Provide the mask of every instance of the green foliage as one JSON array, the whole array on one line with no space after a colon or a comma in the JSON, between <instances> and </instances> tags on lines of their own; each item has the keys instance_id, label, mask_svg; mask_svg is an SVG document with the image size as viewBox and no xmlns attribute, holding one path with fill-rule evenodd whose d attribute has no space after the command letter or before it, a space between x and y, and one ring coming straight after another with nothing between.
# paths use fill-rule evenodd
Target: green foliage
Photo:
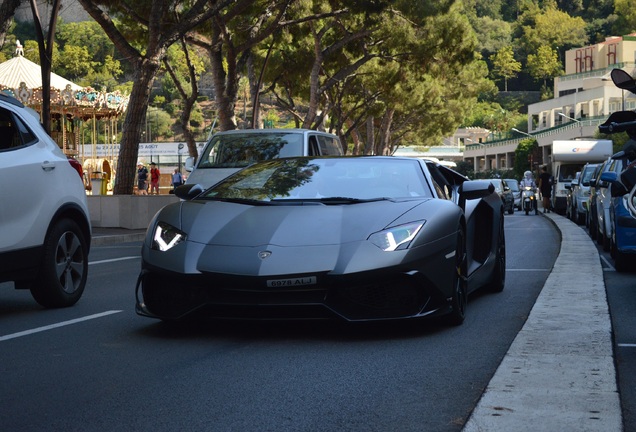
<instances>
[{"instance_id":1,"label":"green foliage","mask_svg":"<svg viewBox=\"0 0 636 432\"><path fill-rule=\"evenodd\" d=\"M199 128L205 125L205 121L202 109L201 109L200 105L196 104L195 104L192 111L190 115L190 126L194 128Z\"/></svg>"},{"instance_id":2,"label":"green foliage","mask_svg":"<svg viewBox=\"0 0 636 432\"><path fill-rule=\"evenodd\" d=\"M161 95L155 95L154 99L153 100L153 105L158 106L162 106L166 101L166 97Z\"/></svg>"},{"instance_id":3,"label":"green foliage","mask_svg":"<svg viewBox=\"0 0 636 432\"><path fill-rule=\"evenodd\" d=\"M147 113L147 122L146 120L147 129L153 141L172 137L174 134L171 128L173 121L171 116L163 110L150 107Z\"/></svg>"},{"instance_id":4,"label":"green foliage","mask_svg":"<svg viewBox=\"0 0 636 432\"><path fill-rule=\"evenodd\" d=\"M614 25L614 29L618 34L622 35L630 33L636 30L636 9L633 0L614 0L615 15L617 19Z\"/></svg>"},{"instance_id":5,"label":"green foliage","mask_svg":"<svg viewBox=\"0 0 636 432\"><path fill-rule=\"evenodd\" d=\"M528 170L532 170L530 162L530 156L536 154L539 148L538 143L534 138L528 138L521 141L518 145L515 151L515 163L514 170L515 178L522 178L524 172Z\"/></svg>"},{"instance_id":6,"label":"green foliage","mask_svg":"<svg viewBox=\"0 0 636 432\"><path fill-rule=\"evenodd\" d=\"M537 49L537 53L528 55L528 68L531 75L537 79L542 79L545 87L548 79L556 76L560 76L563 72L558 56L557 52L549 46L543 45Z\"/></svg>"},{"instance_id":7,"label":"green foliage","mask_svg":"<svg viewBox=\"0 0 636 432\"><path fill-rule=\"evenodd\" d=\"M511 46L506 46L497 51L492 62L493 64L493 75L504 78L504 91L508 91L507 81L511 78L515 77L521 70L521 63L515 60L513 50Z\"/></svg>"},{"instance_id":8,"label":"green foliage","mask_svg":"<svg viewBox=\"0 0 636 432\"><path fill-rule=\"evenodd\" d=\"M537 52L541 46L547 46L553 49L558 47L566 49L585 45L588 41L585 21L579 17L573 17L549 4L543 10L535 5L529 5L527 10L518 18L517 25L518 25L516 34L518 41L523 48L523 52L530 53Z\"/></svg>"}]
</instances>

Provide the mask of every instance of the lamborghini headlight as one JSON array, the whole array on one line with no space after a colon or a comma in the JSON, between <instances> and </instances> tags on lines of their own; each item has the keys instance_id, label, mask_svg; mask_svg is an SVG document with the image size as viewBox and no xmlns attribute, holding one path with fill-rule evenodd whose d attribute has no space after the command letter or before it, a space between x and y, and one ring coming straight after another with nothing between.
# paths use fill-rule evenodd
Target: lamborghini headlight
<instances>
[{"instance_id":1,"label":"lamborghini headlight","mask_svg":"<svg viewBox=\"0 0 636 432\"><path fill-rule=\"evenodd\" d=\"M426 221L418 221L389 228L373 234L367 239L384 251L394 251L408 248L411 242L423 226Z\"/></svg>"},{"instance_id":2,"label":"lamborghini headlight","mask_svg":"<svg viewBox=\"0 0 636 432\"><path fill-rule=\"evenodd\" d=\"M162 222L158 222L154 230L152 246L153 250L167 251L186 239L186 234L168 223Z\"/></svg>"}]
</instances>

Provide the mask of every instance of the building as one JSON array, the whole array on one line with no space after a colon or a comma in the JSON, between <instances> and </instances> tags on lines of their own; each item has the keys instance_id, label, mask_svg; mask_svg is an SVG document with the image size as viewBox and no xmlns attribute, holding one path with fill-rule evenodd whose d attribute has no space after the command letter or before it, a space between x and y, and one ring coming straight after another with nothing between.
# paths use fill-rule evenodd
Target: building
<instances>
[{"instance_id":1,"label":"building","mask_svg":"<svg viewBox=\"0 0 636 432\"><path fill-rule=\"evenodd\" d=\"M528 133L513 130L508 139L487 141L481 144L467 145L464 154L464 160L472 161L476 171L491 169L511 169L514 163L514 152L519 142L529 135L538 141L541 152L541 159L539 163L550 164L551 148L553 140L563 140L594 136L598 129L598 125L604 122L612 112L624 110L634 110L636 106L636 96L615 87L610 78L611 69L621 68L634 77L636 70L636 33L621 37L609 37L601 43L569 50L565 52L565 75L554 78L554 98L528 106Z\"/></svg>"}]
</instances>

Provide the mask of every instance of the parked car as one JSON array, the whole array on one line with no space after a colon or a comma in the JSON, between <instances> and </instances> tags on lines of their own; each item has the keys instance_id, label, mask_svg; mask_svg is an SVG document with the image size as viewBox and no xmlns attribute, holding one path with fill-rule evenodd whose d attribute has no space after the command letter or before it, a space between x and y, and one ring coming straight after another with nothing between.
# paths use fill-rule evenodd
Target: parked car
<instances>
[{"instance_id":1,"label":"parked car","mask_svg":"<svg viewBox=\"0 0 636 432\"><path fill-rule=\"evenodd\" d=\"M597 227L598 223L597 219L596 198L596 183L601 181L600 176L602 170L605 166L605 163L599 163L595 169L590 180L590 184L588 204L588 209L586 223L590 237L594 240L596 239Z\"/></svg>"},{"instance_id":2,"label":"parked car","mask_svg":"<svg viewBox=\"0 0 636 432\"><path fill-rule=\"evenodd\" d=\"M616 160L608 159L601 168L595 184L595 195L594 195L596 214L596 232L595 237L597 241L603 248L606 252L610 250L610 234L611 230L610 221L611 193L611 186L609 182L605 181L601 178L604 172L620 172L622 169L622 161Z\"/></svg>"},{"instance_id":3,"label":"parked car","mask_svg":"<svg viewBox=\"0 0 636 432\"><path fill-rule=\"evenodd\" d=\"M627 187L620 181L622 168L629 166L627 159L622 158L615 171L610 170L606 172L601 176L602 180L611 184L611 201L609 217L610 221L610 253L614 261L616 270L621 272L626 271L632 268L632 259L636 257L636 212L630 211L628 203L628 200L632 199L632 207L636 204L636 200L633 194L629 194L634 185L630 184ZM636 176L632 176L632 181ZM634 170L634 167L628 169Z\"/></svg>"},{"instance_id":4,"label":"parked car","mask_svg":"<svg viewBox=\"0 0 636 432\"><path fill-rule=\"evenodd\" d=\"M247 130L236 130L219 132L213 135L206 144L195 166L195 161L193 157L186 158L185 170L190 172L185 184L193 184L198 183L207 188L245 167L258 161L267 160L276 158L300 156L338 156L343 155L343 147L338 136L320 131L303 129L251 129Z\"/></svg>"},{"instance_id":5,"label":"parked car","mask_svg":"<svg viewBox=\"0 0 636 432\"><path fill-rule=\"evenodd\" d=\"M501 198L504 207L504 211L507 211L509 215L514 213L514 196L512 191L502 179L489 179L495 187L495 191L498 193Z\"/></svg>"},{"instance_id":6,"label":"parked car","mask_svg":"<svg viewBox=\"0 0 636 432\"><path fill-rule=\"evenodd\" d=\"M581 173L582 172L578 171L570 182L564 185L566 192L565 217L575 222L574 209L573 207L576 205L576 196L574 195L574 191L578 185Z\"/></svg>"},{"instance_id":7,"label":"parked car","mask_svg":"<svg viewBox=\"0 0 636 432\"><path fill-rule=\"evenodd\" d=\"M572 182L571 197L572 195L570 212L572 220L580 225L584 225L587 218L589 204L590 186L590 181L595 172L596 168L601 164L593 163L588 163L583 168L580 175L576 180Z\"/></svg>"},{"instance_id":8,"label":"parked car","mask_svg":"<svg viewBox=\"0 0 636 432\"><path fill-rule=\"evenodd\" d=\"M75 304L81 297L85 287L88 269L88 256L91 239L91 227L84 186L75 160L67 158L42 127L37 113L10 96L0 93L0 184L4 185L0 210L0 282L13 282L16 289L29 289L37 302L46 307L65 307Z\"/></svg>"},{"instance_id":9,"label":"parked car","mask_svg":"<svg viewBox=\"0 0 636 432\"><path fill-rule=\"evenodd\" d=\"M340 319L351 321L416 318L443 315L453 324L461 324L464 319L468 294L481 287L500 292L505 284L505 239L502 201L489 180L470 181L459 173L430 161L386 156L299 158L275 159L253 164L205 191L198 185L182 185L175 193L185 201L165 206L150 223L142 249L142 268L136 287L136 310L139 315L169 320L197 317L260 319Z\"/></svg>"},{"instance_id":10,"label":"parked car","mask_svg":"<svg viewBox=\"0 0 636 432\"><path fill-rule=\"evenodd\" d=\"M513 194L514 202L514 207L519 210L521 210L521 191L519 186L519 182L515 179L504 179L505 184L506 184L512 193Z\"/></svg>"}]
</instances>

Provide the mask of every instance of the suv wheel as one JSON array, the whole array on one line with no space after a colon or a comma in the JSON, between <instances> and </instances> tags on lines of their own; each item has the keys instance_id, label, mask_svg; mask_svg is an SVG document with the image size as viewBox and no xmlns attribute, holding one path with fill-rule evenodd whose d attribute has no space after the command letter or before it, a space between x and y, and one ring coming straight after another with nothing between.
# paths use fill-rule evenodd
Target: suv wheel
<instances>
[{"instance_id":1,"label":"suv wheel","mask_svg":"<svg viewBox=\"0 0 636 432\"><path fill-rule=\"evenodd\" d=\"M62 219L52 227L45 238L42 261L37 280L30 286L31 294L40 305L50 308L68 307L76 303L82 295L86 283L88 268L88 249L84 235L76 223L68 219Z\"/></svg>"}]
</instances>

